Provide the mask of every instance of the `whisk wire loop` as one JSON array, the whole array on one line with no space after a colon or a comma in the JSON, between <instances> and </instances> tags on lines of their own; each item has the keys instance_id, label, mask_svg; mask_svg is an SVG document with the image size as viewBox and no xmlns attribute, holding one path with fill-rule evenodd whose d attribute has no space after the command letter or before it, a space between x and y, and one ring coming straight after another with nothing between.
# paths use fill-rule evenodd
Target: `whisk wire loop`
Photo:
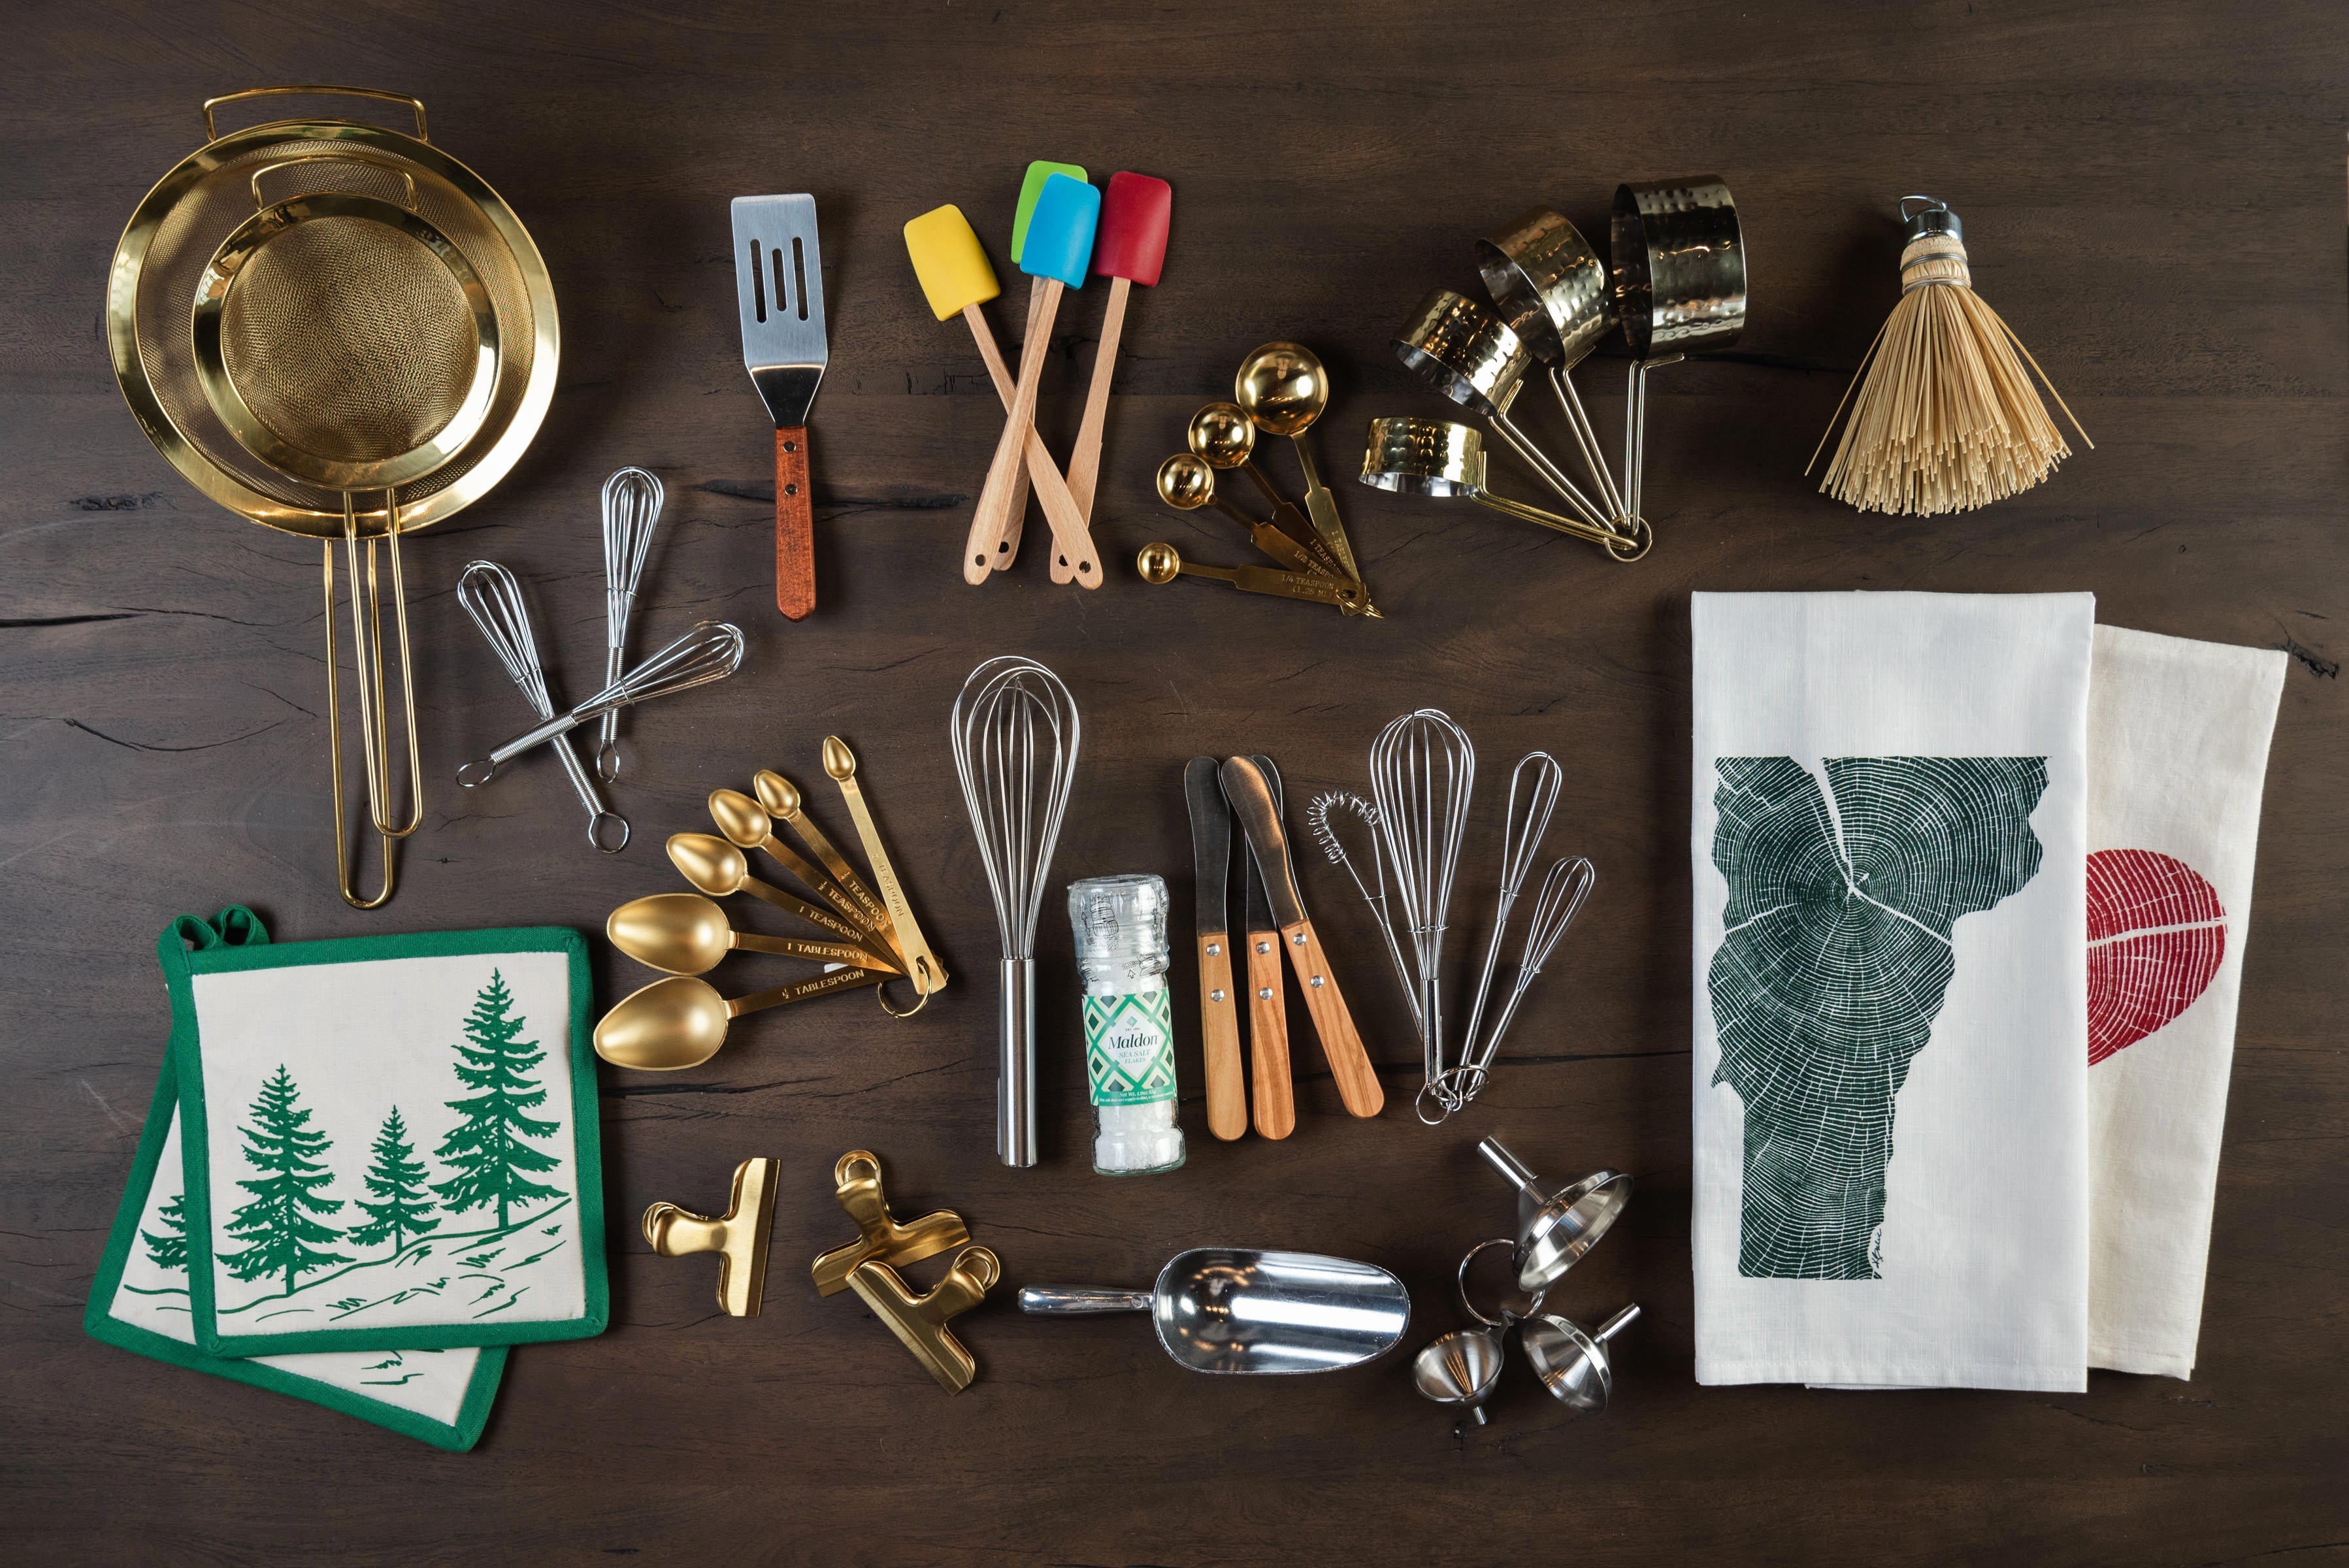
<instances>
[{"instance_id":1,"label":"whisk wire loop","mask_svg":"<svg viewBox=\"0 0 2349 1568\"><path fill-rule=\"evenodd\" d=\"M604 556L606 577L606 685L617 682L623 675L626 637L636 593L665 502L665 490L658 478L639 468L625 467L609 477L602 488L600 499ZM616 742L619 720L616 707L600 716L597 732L596 771L605 781L616 780L621 769Z\"/></svg>"}]
</instances>

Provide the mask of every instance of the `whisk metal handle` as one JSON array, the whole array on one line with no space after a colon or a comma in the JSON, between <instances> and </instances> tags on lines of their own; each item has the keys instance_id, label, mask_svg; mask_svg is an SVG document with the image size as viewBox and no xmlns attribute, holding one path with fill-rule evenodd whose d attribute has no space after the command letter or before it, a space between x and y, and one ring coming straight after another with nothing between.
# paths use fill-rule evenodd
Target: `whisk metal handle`
<instances>
[{"instance_id":1,"label":"whisk metal handle","mask_svg":"<svg viewBox=\"0 0 2349 1568\"><path fill-rule=\"evenodd\" d=\"M625 849L633 831L626 819L609 809L578 756L568 736L555 738L553 747L579 799L589 813L586 833L590 843L603 853L613 854ZM616 830L616 840L610 837Z\"/></svg>"},{"instance_id":2,"label":"whisk metal handle","mask_svg":"<svg viewBox=\"0 0 2349 1568\"><path fill-rule=\"evenodd\" d=\"M1027 958L1007 958L1000 961L999 988L999 1066L998 1151L1004 1165L1026 1169L1037 1164L1035 1098L1034 1007L1034 960Z\"/></svg>"}]
</instances>

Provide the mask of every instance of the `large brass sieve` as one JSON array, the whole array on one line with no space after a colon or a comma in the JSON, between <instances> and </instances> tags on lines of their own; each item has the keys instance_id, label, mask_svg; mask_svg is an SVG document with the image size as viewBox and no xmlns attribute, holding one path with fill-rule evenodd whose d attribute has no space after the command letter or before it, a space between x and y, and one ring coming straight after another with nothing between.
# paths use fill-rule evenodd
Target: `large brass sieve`
<instances>
[{"instance_id":1,"label":"large brass sieve","mask_svg":"<svg viewBox=\"0 0 2349 1568\"><path fill-rule=\"evenodd\" d=\"M266 526L322 540L338 890L354 907L379 907L397 885L392 844L421 822L421 784L399 537L462 511L510 470L537 430L552 396L560 346L551 284L536 248L506 205L478 176L429 144L421 102L376 89L309 86L250 89L205 103L206 143L163 177L135 211L114 256L106 317L118 382L150 441L199 489L229 510ZM341 539L347 562L369 818L383 844L383 884L373 898L360 897L344 830L333 542ZM342 119L287 119L215 135L214 110L236 99L288 95L352 95L402 104L415 114L415 136ZM395 808L378 548L388 553L407 731L409 810Z\"/></svg>"}]
</instances>

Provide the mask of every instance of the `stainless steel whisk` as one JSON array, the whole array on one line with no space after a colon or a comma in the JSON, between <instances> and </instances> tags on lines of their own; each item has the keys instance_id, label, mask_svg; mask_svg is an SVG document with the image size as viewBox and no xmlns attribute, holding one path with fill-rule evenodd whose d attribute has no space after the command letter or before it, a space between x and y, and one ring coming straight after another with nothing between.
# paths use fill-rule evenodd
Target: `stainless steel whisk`
<instances>
[{"instance_id":1,"label":"stainless steel whisk","mask_svg":"<svg viewBox=\"0 0 2349 1568\"><path fill-rule=\"evenodd\" d=\"M458 602L484 637L533 711L542 721L553 717L554 707L520 583L507 568L491 561L478 560L464 567L457 590ZM590 843L605 853L616 853L626 846L632 829L624 818L610 810L581 762L567 735L557 735L554 741L555 752L589 816L587 833ZM616 823L617 840L605 841Z\"/></svg>"},{"instance_id":2,"label":"stainless steel whisk","mask_svg":"<svg viewBox=\"0 0 2349 1568\"><path fill-rule=\"evenodd\" d=\"M1453 885L1475 781L1475 748L1465 731L1442 711L1424 707L1389 722L1373 743L1370 754L1372 794L1385 863L1392 869L1402 920L1412 940L1426 1094L1444 1080L1442 949Z\"/></svg>"},{"instance_id":3,"label":"stainless steel whisk","mask_svg":"<svg viewBox=\"0 0 2349 1568\"><path fill-rule=\"evenodd\" d=\"M1081 717L1064 684L1049 668L1022 656L1000 655L979 664L968 676L950 715L950 738L956 769L996 911L1003 953L999 971L998 1151L1003 1164L1025 1168L1037 1163L1034 1083L1034 934L1070 791L1081 738Z\"/></svg>"},{"instance_id":4,"label":"stainless steel whisk","mask_svg":"<svg viewBox=\"0 0 2349 1568\"><path fill-rule=\"evenodd\" d=\"M658 478L639 468L626 466L611 475L601 490L602 539L607 583L606 596L607 636L605 678L607 686L619 680L623 673L626 635L636 593L665 502L665 490ZM605 781L616 780L622 769L616 744L620 711L616 707L601 715L597 728L596 771Z\"/></svg>"},{"instance_id":5,"label":"stainless steel whisk","mask_svg":"<svg viewBox=\"0 0 2349 1568\"><path fill-rule=\"evenodd\" d=\"M466 763L457 771L458 783L470 789L494 779L504 764L522 753L563 736L611 710L697 687L729 676L740 669L746 646L742 632L730 624L704 621L566 713L548 717L544 723L498 748L488 758Z\"/></svg>"},{"instance_id":6,"label":"stainless steel whisk","mask_svg":"<svg viewBox=\"0 0 2349 1568\"><path fill-rule=\"evenodd\" d=\"M1462 1043L1463 1066L1449 1072L1424 1092L1416 1110L1423 1122L1434 1125L1474 1098L1483 1082L1483 1070L1468 1074L1467 1064L1475 1048L1510 915L1545 836L1565 780L1562 766L1547 752L1537 750L1523 757L1513 771L1504 831L1501 872L1495 911ZM1432 1096L1440 1109L1436 1117L1428 1117L1425 1100Z\"/></svg>"},{"instance_id":7,"label":"stainless steel whisk","mask_svg":"<svg viewBox=\"0 0 2349 1568\"><path fill-rule=\"evenodd\" d=\"M1571 856L1552 863L1539 890L1513 985L1480 1048L1475 1046L1473 1031L1464 1043L1463 1063L1449 1075L1458 1086L1444 1102L1445 1116L1473 1099L1480 1090L1501 1043L1534 979L1537 977L1595 882L1595 868L1588 859ZM1505 914L1495 924L1495 942L1506 918Z\"/></svg>"}]
</instances>

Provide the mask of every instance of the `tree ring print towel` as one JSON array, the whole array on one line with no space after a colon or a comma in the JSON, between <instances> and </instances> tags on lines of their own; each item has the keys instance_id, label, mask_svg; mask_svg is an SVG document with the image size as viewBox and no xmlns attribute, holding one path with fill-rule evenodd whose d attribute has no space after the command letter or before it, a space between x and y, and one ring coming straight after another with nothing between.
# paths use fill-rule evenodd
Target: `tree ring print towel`
<instances>
[{"instance_id":1,"label":"tree ring print towel","mask_svg":"<svg viewBox=\"0 0 2349 1568\"><path fill-rule=\"evenodd\" d=\"M2268 749L2288 661L2285 654L2096 627L2089 724L2092 771L2088 812L2088 1125L2092 1181L2088 1361L2095 1367L2188 1377L2195 1358Z\"/></svg>"},{"instance_id":2,"label":"tree ring print towel","mask_svg":"<svg viewBox=\"0 0 2349 1568\"><path fill-rule=\"evenodd\" d=\"M606 1323L597 1105L588 1029L590 1001L584 939L569 929L540 928L212 949L165 959L175 1010L174 1048L180 1083L191 1306L199 1346L214 1356L500 1345L596 1335Z\"/></svg>"},{"instance_id":3,"label":"tree ring print towel","mask_svg":"<svg viewBox=\"0 0 2349 1568\"><path fill-rule=\"evenodd\" d=\"M2086 1276L2085 1007L2083 965L2086 708L2094 605L2091 595L1701 594L1693 595L1693 1253L1698 1381L2076 1389L2085 1387Z\"/></svg>"}]
</instances>

